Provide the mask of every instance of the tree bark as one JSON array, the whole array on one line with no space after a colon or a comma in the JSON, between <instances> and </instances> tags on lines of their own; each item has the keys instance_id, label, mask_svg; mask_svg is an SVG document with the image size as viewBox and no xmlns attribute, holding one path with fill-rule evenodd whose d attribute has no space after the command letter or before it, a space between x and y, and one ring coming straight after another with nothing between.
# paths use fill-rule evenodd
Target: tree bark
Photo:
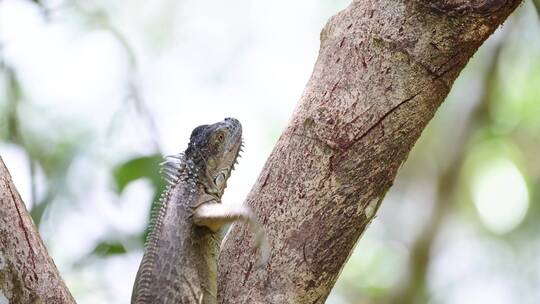
<instances>
[{"instance_id":1,"label":"tree bark","mask_svg":"<svg viewBox=\"0 0 540 304\"><path fill-rule=\"evenodd\" d=\"M519 0L444 0L432 1L382 0L358 0L330 19L321 34L320 52L313 73L288 125L285 129L246 201L255 210L268 233L273 250L269 263L265 268L255 269L251 241L244 226L235 226L226 238L220 258L219 303L324 303L355 244L374 216L384 196L392 184L398 169L405 160L413 145L448 93L455 79L476 50L519 4Z\"/></svg>"},{"instance_id":2,"label":"tree bark","mask_svg":"<svg viewBox=\"0 0 540 304\"><path fill-rule=\"evenodd\" d=\"M53 261L49 256L36 228L28 212L13 183L10 175L0 156L0 303L76 303L61 278Z\"/></svg>"}]
</instances>

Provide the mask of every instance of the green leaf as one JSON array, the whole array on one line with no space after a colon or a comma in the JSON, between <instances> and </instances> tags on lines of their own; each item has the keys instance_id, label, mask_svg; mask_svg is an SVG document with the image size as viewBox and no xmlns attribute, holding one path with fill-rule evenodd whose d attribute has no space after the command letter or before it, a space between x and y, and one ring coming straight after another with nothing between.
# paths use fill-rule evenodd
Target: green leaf
<instances>
[{"instance_id":1,"label":"green leaf","mask_svg":"<svg viewBox=\"0 0 540 304\"><path fill-rule=\"evenodd\" d=\"M116 189L118 193L121 193L130 182L143 178L147 178L153 183L156 188L158 193L164 188L164 183L161 178L159 171L159 163L163 160L161 155L156 154L152 155L134 158L120 165L114 169L114 177L116 185Z\"/></svg>"},{"instance_id":2,"label":"green leaf","mask_svg":"<svg viewBox=\"0 0 540 304\"><path fill-rule=\"evenodd\" d=\"M114 241L115 242L108 241L104 241L98 244L97 244L93 251L92 250L92 255L103 256L107 256L114 255L123 254L127 252L125 248L120 242Z\"/></svg>"},{"instance_id":3,"label":"green leaf","mask_svg":"<svg viewBox=\"0 0 540 304\"><path fill-rule=\"evenodd\" d=\"M165 189L166 185L159 172L159 165L163 160L162 155L157 154L134 158L120 165L114 171L117 192L121 193L129 183L137 179L146 178L151 181L155 188L154 197L153 197L150 210L156 210L159 206L159 198L161 194ZM141 241L144 243L148 236L149 231L147 227L141 236ZM149 213L149 219L152 212Z\"/></svg>"}]
</instances>

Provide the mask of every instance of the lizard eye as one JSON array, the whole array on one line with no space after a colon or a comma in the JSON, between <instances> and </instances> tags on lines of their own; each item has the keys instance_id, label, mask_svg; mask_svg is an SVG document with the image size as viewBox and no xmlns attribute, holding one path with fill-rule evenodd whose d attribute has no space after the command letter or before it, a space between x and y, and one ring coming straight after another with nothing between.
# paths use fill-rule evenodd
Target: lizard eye
<instances>
[{"instance_id":1,"label":"lizard eye","mask_svg":"<svg viewBox=\"0 0 540 304\"><path fill-rule=\"evenodd\" d=\"M220 143L224 140L224 136L223 133L218 133L220 134L217 134L216 138L216 142Z\"/></svg>"},{"instance_id":2,"label":"lizard eye","mask_svg":"<svg viewBox=\"0 0 540 304\"><path fill-rule=\"evenodd\" d=\"M224 187L225 183L225 174L222 172L215 177L214 182L216 186L220 188Z\"/></svg>"}]
</instances>

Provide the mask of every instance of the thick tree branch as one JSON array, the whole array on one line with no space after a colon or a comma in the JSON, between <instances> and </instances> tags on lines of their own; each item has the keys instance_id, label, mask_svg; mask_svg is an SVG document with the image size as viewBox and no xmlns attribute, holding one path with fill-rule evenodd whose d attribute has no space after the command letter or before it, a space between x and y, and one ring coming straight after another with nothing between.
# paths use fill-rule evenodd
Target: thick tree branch
<instances>
[{"instance_id":1,"label":"thick tree branch","mask_svg":"<svg viewBox=\"0 0 540 304\"><path fill-rule=\"evenodd\" d=\"M0 302L7 300L11 303L75 303L72 297L61 278L52 260L48 255L45 247L11 179L10 175L1 158L0 159Z\"/></svg>"},{"instance_id":2,"label":"thick tree branch","mask_svg":"<svg viewBox=\"0 0 540 304\"><path fill-rule=\"evenodd\" d=\"M371 220L413 145L447 94L456 77L476 50L516 7L521 1L400 1L394 0L378 1L358 0L329 20L321 34L321 50L311 78L289 124L278 141L247 201L257 212L269 235L273 250L269 265L263 269L255 269L246 229L238 226L233 228L227 237L220 259L219 296L221 303L324 303L354 245Z\"/></svg>"}]
</instances>

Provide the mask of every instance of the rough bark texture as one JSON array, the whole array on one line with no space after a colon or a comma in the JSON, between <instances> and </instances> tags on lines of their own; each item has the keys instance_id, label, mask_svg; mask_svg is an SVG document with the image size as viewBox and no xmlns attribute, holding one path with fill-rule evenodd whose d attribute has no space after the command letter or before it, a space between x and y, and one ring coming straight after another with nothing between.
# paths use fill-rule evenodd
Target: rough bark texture
<instances>
[{"instance_id":1,"label":"rough bark texture","mask_svg":"<svg viewBox=\"0 0 540 304\"><path fill-rule=\"evenodd\" d=\"M49 256L36 228L31 219L11 179L10 175L1 158L0 159L0 303L76 303L72 297L61 278L52 260Z\"/></svg>"},{"instance_id":2,"label":"rough bark texture","mask_svg":"<svg viewBox=\"0 0 540 304\"><path fill-rule=\"evenodd\" d=\"M516 0L478 0L474 1L446 0L435 1L359 0L329 20L321 34L321 49L312 76L292 117L247 199L247 203L256 210L269 235L273 251L269 264L263 269L253 268L254 257L250 250L251 243L244 228L235 226L228 235L220 258L219 297L221 303L324 303L352 249L374 216L386 192L392 184L398 170L424 128L448 93L456 77L480 45L506 18L520 2Z\"/></svg>"}]
</instances>

